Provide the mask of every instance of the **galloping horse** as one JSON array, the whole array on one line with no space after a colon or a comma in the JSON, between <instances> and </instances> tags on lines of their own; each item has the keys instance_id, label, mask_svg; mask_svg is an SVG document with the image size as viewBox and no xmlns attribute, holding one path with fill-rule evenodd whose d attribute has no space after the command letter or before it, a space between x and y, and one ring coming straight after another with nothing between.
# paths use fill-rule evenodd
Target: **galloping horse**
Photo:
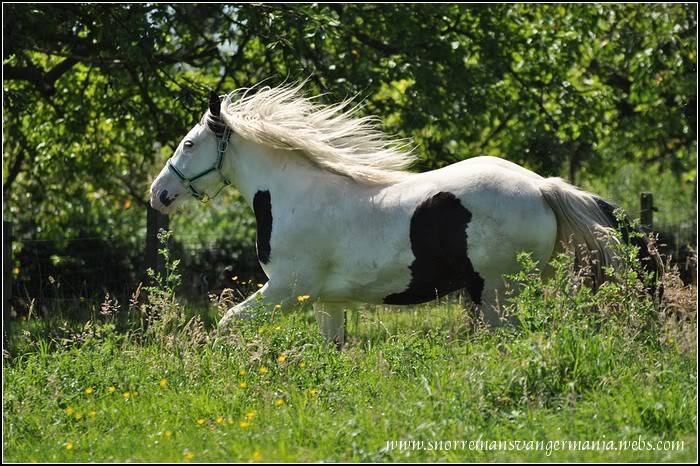
<instances>
[{"instance_id":1,"label":"galloping horse","mask_svg":"<svg viewBox=\"0 0 700 466\"><path fill-rule=\"evenodd\" d=\"M301 85L244 89L222 98L212 93L208 110L201 122L189 131L150 188L151 206L167 214L191 196L204 202L218 194L226 185L235 185L255 214L257 224L256 255L270 281L250 297L229 310L218 325L221 330L237 318L249 317L256 311L293 307L300 295L309 295L326 342L344 343L344 309L351 303L415 304L429 301L463 288L491 326L502 325L508 319L500 314L497 301L505 286L503 275L518 272L517 252L527 251L544 267L565 241L580 245L577 252L591 254L595 276L602 281L604 267L617 264L605 232L618 226L613 205L558 178L544 178L513 163L494 157L474 157L431 172L417 173L406 171L416 157L401 144L380 131L376 118L356 116L348 101L328 107L301 94ZM648 249L647 239L637 239L648 270L659 272L658 257Z\"/></svg>"}]
</instances>

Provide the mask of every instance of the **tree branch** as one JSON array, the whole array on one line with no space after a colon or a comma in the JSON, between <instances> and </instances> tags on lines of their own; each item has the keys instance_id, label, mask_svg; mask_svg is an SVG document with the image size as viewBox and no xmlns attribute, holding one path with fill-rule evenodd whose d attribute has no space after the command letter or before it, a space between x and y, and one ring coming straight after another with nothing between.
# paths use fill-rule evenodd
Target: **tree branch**
<instances>
[{"instance_id":1,"label":"tree branch","mask_svg":"<svg viewBox=\"0 0 700 466\"><path fill-rule=\"evenodd\" d=\"M55 92L55 83L59 78L73 67L79 61L75 58L69 57L60 62L47 72L45 72L40 68L32 64L25 67L17 67L7 66L3 67L4 79L13 80L18 80L30 82L46 97L52 96Z\"/></svg>"},{"instance_id":2,"label":"tree branch","mask_svg":"<svg viewBox=\"0 0 700 466\"><path fill-rule=\"evenodd\" d=\"M31 154L32 157L35 156L35 152L30 151L27 145L26 138L19 128L16 132L12 132L11 137L17 141L18 153L16 158L9 169L7 174L7 178L3 184L3 197L7 198L11 190L13 184L22 169L23 164L27 157L27 154Z\"/></svg>"},{"instance_id":3,"label":"tree branch","mask_svg":"<svg viewBox=\"0 0 700 466\"><path fill-rule=\"evenodd\" d=\"M21 146L18 154L8 172L7 178L3 185L3 197L7 198L14 182L21 170L24 161L26 157L26 152Z\"/></svg>"},{"instance_id":4,"label":"tree branch","mask_svg":"<svg viewBox=\"0 0 700 466\"><path fill-rule=\"evenodd\" d=\"M547 110L544 106L543 100L534 94L529 87L520 76L513 68L511 63L509 70L511 74L521 86L526 93L534 100L536 104L541 110L545 115L552 125L555 131L558 130L559 126L558 122L554 118Z\"/></svg>"}]
</instances>

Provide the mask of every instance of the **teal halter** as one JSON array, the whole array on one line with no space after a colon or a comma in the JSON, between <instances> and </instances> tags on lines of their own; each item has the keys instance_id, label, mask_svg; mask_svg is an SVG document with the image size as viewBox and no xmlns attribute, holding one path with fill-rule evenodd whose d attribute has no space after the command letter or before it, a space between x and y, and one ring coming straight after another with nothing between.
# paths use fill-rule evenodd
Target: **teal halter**
<instances>
[{"instance_id":1,"label":"teal halter","mask_svg":"<svg viewBox=\"0 0 700 466\"><path fill-rule=\"evenodd\" d=\"M168 159L167 166L170 172L174 174L185 188L189 190L192 195L201 202L205 203L214 198L227 186L231 184L229 180L223 175L222 168L225 154L227 150L231 132L230 128L226 127L220 139L217 135L217 147L218 155L216 163L211 167L192 177L187 177L172 163L172 159ZM220 189L211 197L206 193L197 189L193 183L197 180L213 172L218 172L223 183Z\"/></svg>"}]
</instances>

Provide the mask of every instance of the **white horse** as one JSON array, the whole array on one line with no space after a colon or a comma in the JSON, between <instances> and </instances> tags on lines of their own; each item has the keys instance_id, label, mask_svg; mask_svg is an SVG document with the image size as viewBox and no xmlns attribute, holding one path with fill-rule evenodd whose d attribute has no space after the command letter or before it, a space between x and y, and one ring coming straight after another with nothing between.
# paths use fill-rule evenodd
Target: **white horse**
<instances>
[{"instance_id":1,"label":"white horse","mask_svg":"<svg viewBox=\"0 0 700 466\"><path fill-rule=\"evenodd\" d=\"M295 307L300 296L309 297L325 340L343 346L345 330L344 310L352 303L413 304L426 302L464 288L489 324L496 326L508 321L499 311L498 301L505 287L503 275L518 272L517 252L528 251L541 265L546 265L562 241L572 240L593 255L596 274L601 279L603 267L616 263L603 232L617 226L612 205L557 178L545 178L508 161L492 157L476 157L436 170L418 174L406 170L415 157L379 130L375 118L358 118L346 102L329 107L301 95L301 85L239 91L224 98L211 94L209 113L187 134L151 186L150 204L166 214L191 196L205 202L230 184L235 186L254 211L257 223L257 255L269 281L249 298L229 310L218 325L220 329L259 310Z\"/></svg>"}]
</instances>

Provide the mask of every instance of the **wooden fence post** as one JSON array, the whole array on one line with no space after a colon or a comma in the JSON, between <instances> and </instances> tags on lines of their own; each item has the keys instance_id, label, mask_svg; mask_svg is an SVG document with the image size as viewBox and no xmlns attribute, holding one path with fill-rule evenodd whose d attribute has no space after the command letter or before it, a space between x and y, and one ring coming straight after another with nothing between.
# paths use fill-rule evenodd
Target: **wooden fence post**
<instances>
[{"instance_id":1,"label":"wooden fence post","mask_svg":"<svg viewBox=\"0 0 700 466\"><path fill-rule=\"evenodd\" d=\"M653 210L654 212L653 193L643 192L640 196L641 211L640 212L640 220L641 226L650 230L653 229Z\"/></svg>"},{"instance_id":2,"label":"wooden fence post","mask_svg":"<svg viewBox=\"0 0 700 466\"><path fill-rule=\"evenodd\" d=\"M149 205L147 208L147 226L145 263L146 269L151 268L157 273L164 277L166 272L164 257L157 253L161 246L157 237L160 229L169 230L169 216L160 213ZM153 284L150 280L146 280L149 284Z\"/></svg>"},{"instance_id":3,"label":"wooden fence post","mask_svg":"<svg viewBox=\"0 0 700 466\"><path fill-rule=\"evenodd\" d=\"M13 265L12 248L12 234L10 222L3 221L3 319L2 323L3 335L3 350L8 350L8 343L10 335L11 305L12 281L12 269Z\"/></svg>"}]
</instances>

